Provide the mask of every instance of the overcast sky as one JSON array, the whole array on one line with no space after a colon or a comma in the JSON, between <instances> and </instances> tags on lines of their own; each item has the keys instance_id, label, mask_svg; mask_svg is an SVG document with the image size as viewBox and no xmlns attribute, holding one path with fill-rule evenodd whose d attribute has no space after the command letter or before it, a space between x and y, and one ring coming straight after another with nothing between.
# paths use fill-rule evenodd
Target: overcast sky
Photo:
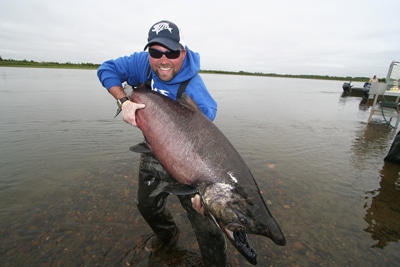
<instances>
[{"instance_id":1,"label":"overcast sky","mask_svg":"<svg viewBox=\"0 0 400 267\"><path fill-rule=\"evenodd\" d=\"M148 31L152 24L163 19L171 20L181 28L185 41L189 48L201 53L201 68L211 70L243 71L288 74L311 74L335 76L372 76L385 77L391 60L400 60L400 0L381 0L377 1L359 0L286 0L278 1L258 0L254 1L216 0L188 1L110 0L0 0L0 56L5 59L83 63L101 63L108 59L130 54L136 51L141 51L146 43Z\"/></svg>"}]
</instances>

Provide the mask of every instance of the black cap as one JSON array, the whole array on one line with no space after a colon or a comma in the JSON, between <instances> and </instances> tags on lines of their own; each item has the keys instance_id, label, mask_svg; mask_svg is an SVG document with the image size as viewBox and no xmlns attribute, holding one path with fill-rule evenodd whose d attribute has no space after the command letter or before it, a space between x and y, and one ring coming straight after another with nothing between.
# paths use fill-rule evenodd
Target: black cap
<instances>
[{"instance_id":1,"label":"black cap","mask_svg":"<svg viewBox=\"0 0 400 267\"><path fill-rule=\"evenodd\" d=\"M150 29L148 35L148 42L144 48L145 51L148 46L156 43L160 44L166 47L171 50L175 51L179 50L181 46L180 41L180 34L177 25L167 20L163 20L154 24Z\"/></svg>"}]
</instances>

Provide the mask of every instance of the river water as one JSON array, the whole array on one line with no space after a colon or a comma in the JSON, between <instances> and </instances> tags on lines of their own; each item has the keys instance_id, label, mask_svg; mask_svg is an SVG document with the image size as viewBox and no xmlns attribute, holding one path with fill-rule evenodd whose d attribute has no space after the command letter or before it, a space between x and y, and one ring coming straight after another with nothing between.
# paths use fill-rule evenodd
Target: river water
<instances>
[{"instance_id":1,"label":"river water","mask_svg":"<svg viewBox=\"0 0 400 267\"><path fill-rule=\"evenodd\" d=\"M259 266L367 266L398 265L400 261L400 193L394 184L399 177L400 165L383 162L396 132L377 118L370 125L366 124L369 113L368 107L360 105L360 97L341 97L341 81L333 81L206 74L202 76L219 105L219 110L215 123L232 142L253 172L272 213L286 235L288 245L279 248L268 238L250 235L250 241L257 251ZM120 117L113 119L116 109L115 101L99 83L94 70L79 70L16 68L2 68L0 74L0 266L137 266L135 250L137 241L152 232L138 213L135 204L139 155L129 152L128 147L143 140L139 130L122 122ZM187 249L198 255L198 247L183 210L178 204L175 197L171 195L169 204L182 233L182 238ZM228 252L233 266L250 266L230 244Z\"/></svg>"}]
</instances>

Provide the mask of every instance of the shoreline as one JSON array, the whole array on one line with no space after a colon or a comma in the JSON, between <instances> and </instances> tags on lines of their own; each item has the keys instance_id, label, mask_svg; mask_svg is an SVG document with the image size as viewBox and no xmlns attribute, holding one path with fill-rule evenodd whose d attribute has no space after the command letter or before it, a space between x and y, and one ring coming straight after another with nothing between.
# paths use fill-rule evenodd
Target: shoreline
<instances>
[{"instance_id":1,"label":"shoreline","mask_svg":"<svg viewBox=\"0 0 400 267\"><path fill-rule=\"evenodd\" d=\"M200 70L200 73L215 74L241 75L250 76L276 77L279 78L294 78L307 79L330 80L346 81L357 82L364 82L370 78L366 77L345 77L322 75L299 75L287 74L267 73L255 72L237 71L239 72L231 71L209 70ZM49 68L72 69L81 69L96 70L101 64L87 63L73 63L43 62L39 62L24 60L18 60L2 59L0 62L0 67L16 67L39 68ZM382 81L385 79L381 79L378 81Z\"/></svg>"}]
</instances>

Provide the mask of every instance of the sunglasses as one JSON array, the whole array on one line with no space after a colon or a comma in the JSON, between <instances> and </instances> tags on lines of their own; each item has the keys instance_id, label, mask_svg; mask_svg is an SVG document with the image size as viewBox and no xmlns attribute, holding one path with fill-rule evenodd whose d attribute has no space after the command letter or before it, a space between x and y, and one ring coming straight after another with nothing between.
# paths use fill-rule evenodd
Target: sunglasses
<instances>
[{"instance_id":1,"label":"sunglasses","mask_svg":"<svg viewBox=\"0 0 400 267\"><path fill-rule=\"evenodd\" d=\"M160 59L164 54L168 59L175 59L179 57L181 52L180 50L174 51L168 50L164 52L158 50L153 48L149 48L149 53L152 58Z\"/></svg>"}]
</instances>

